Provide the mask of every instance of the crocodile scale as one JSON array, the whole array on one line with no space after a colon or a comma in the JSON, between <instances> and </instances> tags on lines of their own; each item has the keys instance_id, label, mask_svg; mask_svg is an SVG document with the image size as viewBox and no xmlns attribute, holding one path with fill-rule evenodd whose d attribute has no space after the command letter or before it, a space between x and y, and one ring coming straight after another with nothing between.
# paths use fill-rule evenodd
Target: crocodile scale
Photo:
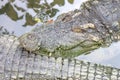
<instances>
[{"instance_id":1,"label":"crocodile scale","mask_svg":"<svg viewBox=\"0 0 120 80\"><path fill-rule=\"evenodd\" d=\"M120 69L108 66L104 66L99 64L96 64L79 60L73 59L65 59L61 57L58 57L58 58L41 55L38 55L33 53L29 53L29 52L25 50L24 49L18 45L20 44L17 38L18 37L7 35L2 35L4 36L0 36L0 80L120 80Z\"/></svg>"}]
</instances>

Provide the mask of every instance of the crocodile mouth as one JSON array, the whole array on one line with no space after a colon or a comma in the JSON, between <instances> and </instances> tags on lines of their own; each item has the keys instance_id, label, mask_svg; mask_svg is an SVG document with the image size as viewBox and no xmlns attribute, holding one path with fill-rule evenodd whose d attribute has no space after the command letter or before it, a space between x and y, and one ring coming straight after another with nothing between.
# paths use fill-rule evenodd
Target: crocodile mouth
<instances>
[{"instance_id":1,"label":"crocodile mouth","mask_svg":"<svg viewBox=\"0 0 120 80\"><path fill-rule=\"evenodd\" d=\"M101 43L99 42L91 42L90 44L90 40L88 45L88 41L84 41L82 42L81 42L75 45L69 46L62 46L58 47L53 55L54 57L56 55L61 56L67 58L75 57L81 55L82 54L86 54L90 53L90 51L94 50L101 46Z\"/></svg>"},{"instance_id":2,"label":"crocodile mouth","mask_svg":"<svg viewBox=\"0 0 120 80\"><path fill-rule=\"evenodd\" d=\"M51 50L43 47L42 47L35 53L40 54L42 54L51 56L56 57L70 58L78 56L82 54L87 54L96 49L100 47L100 46L104 44L103 42L105 42L101 39L99 39L99 38L94 36L94 38L92 35L88 37L86 38L88 39L84 38L84 41L81 37L81 41L72 43L73 44L66 44L68 45L64 44L60 44L59 46L55 47L53 51L49 51Z\"/></svg>"},{"instance_id":3,"label":"crocodile mouth","mask_svg":"<svg viewBox=\"0 0 120 80\"><path fill-rule=\"evenodd\" d=\"M90 23L86 23L82 25L76 26L70 25L67 23L63 23L65 24L62 24L57 27L55 27L55 24L51 25L50 24L43 26L45 27L40 27L41 31L38 34L38 31L34 30L33 32L25 34L26 35L21 36L19 40L22 46L27 50L34 53L39 54L50 56L57 57L69 58L78 56L82 54L86 54L91 52L91 51L96 49L100 47L103 43L104 42L99 33L99 32L96 31L95 26L94 24ZM64 25L68 25L68 27L65 27L65 30L64 27ZM37 44L40 43L40 45Z\"/></svg>"}]
</instances>

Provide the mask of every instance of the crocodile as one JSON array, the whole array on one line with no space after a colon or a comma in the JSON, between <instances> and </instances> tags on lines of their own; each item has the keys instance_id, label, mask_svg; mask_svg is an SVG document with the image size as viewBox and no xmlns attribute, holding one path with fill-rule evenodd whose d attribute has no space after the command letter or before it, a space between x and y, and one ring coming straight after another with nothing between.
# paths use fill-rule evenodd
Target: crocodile
<instances>
[{"instance_id":1,"label":"crocodile","mask_svg":"<svg viewBox=\"0 0 120 80\"><path fill-rule=\"evenodd\" d=\"M89 0L81 5L80 9L76 10L70 11L66 13L61 14L53 23L45 23L33 29L32 31L21 36L19 39L21 46L25 48L27 50L34 53L39 54L43 53L45 55L54 56L52 57L57 57L72 58L84 53L85 54L89 53L94 50L100 47L105 47L109 46L112 42L115 42L120 40L120 9L119 11L120 5L120 1L118 0Z\"/></svg>"},{"instance_id":2,"label":"crocodile","mask_svg":"<svg viewBox=\"0 0 120 80\"><path fill-rule=\"evenodd\" d=\"M96 64L89 62L79 60L70 58L55 57L43 55L35 54L32 51L31 53L20 46L19 47L20 43L17 37L10 35L4 35L0 36L0 80L120 80L120 69L113 67L104 65Z\"/></svg>"},{"instance_id":3,"label":"crocodile","mask_svg":"<svg viewBox=\"0 0 120 80\"><path fill-rule=\"evenodd\" d=\"M93 50L103 46L103 47L108 46L113 42L115 41L119 41L120 38L119 33L120 28L119 23L120 23L119 19L119 15L120 11L119 8L120 1L118 0L90 0L82 4L81 8L78 10L68 12L61 15L52 23L48 24L47 23L35 28L30 32L25 34L20 37L16 37L11 35L0 35L0 80L120 80L120 69L109 66L106 66L78 60L74 59L73 57L77 56L84 53L87 53Z\"/></svg>"}]
</instances>

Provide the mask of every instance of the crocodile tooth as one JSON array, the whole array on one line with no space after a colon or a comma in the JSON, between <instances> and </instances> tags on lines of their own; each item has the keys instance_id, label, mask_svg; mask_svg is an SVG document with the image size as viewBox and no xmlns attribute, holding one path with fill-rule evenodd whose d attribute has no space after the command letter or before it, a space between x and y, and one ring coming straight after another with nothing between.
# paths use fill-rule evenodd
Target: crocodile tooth
<instances>
[{"instance_id":1,"label":"crocodile tooth","mask_svg":"<svg viewBox=\"0 0 120 80\"><path fill-rule=\"evenodd\" d=\"M118 36L116 34L114 38L116 41L118 38Z\"/></svg>"},{"instance_id":2,"label":"crocodile tooth","mask_svg":"<svg viewBox=\"0 0 120 80\"><path fill-rule=\"evenodd\" d=\"M118 34L118 40L120 40L120 36Z\"/></svg>"}]
</instances>

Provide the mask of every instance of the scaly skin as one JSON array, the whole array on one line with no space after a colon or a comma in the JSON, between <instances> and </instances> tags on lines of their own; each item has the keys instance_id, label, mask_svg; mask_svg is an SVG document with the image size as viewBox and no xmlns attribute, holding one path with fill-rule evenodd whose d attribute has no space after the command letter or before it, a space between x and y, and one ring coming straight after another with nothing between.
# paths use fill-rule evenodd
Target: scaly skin
<instances>
[{"instance_id":1,"label":"scaly skin","mask_svg":"<svg viewBox=\"0 0 120 80\"><path fill-rule=\"evenodd\" d=\"M93 50L103 46L109 46L112 42L117 41L120 39L120 27L119 23L120 17L120 9L119 11L120 5L119 6L120 1L118 0L91 0L82 4L81 8L79 10L71 11L67 13L62 14L53 22L55 23L48 24L44 24L38 27L37 27L27 34L24 35L20 37L20 43L26 50L31 51L35 51L35 53L40 54L41 52L44 54L46 54L52 56L60 57L64 57L68 58L77 56L84 53L87 53ZM35 34L36 35L30 38L26 37L30 35L31 35ZM32 39L34 37L37 39L37 42ZM39 47L39 51L38 49Z\"/></svg>"},{"instance_id":2,"label":"scaly skin","mask_svg":"<svg viewBox=\"0 0 120 80\"><path fill-rule=\"evenodd\" d=\"M17 37L8 35L2 35L4 36L0 36L0 80L119 80L120 78L120 69L108 66L104 66L99 64L94 64L90 62L87 62L74 59L65 59L61 57L55 58L56 57L51 57L40 55L36 55L33 53L30 54L28 51L24 50L18 45L20 44Z\"/></svg>"},{"instance_id":3,"label":"scaly skin","mask_svg":"<svg viewBox=\"0 0 120 80\"><path fill-rule=\"evenodd\" d=\"M118 14L117 16L119 16L119 4L119 0L112 0L114 1L108 0L101 0L98 2L86 2L86 4L83 4L82 7L81 12L72 16L72 19L68 18L70 16L66 16L66 18L60 20L60 23L59 21L52 24L46 24L43 26L35 28L33 31L20 37L18 42L18 37L8 35L4 35L0 36L0 80L119 80L120 78L120 69L115 68L92 63L88 62L80 61L73 59L65 59L61 57L56 58L54 57L43 56L34 54L32 51L36 51L36 49L40 48L41 54L45 54L46 52L51 53L52 53L57 56L63 56L62 53L66 52L66 54L71 55L76 56L73 52L77 51L79 56L79 52L83 50L83 52L89 51L93 50L91 48L96 46L96 49L104 44L106 45L109 44L114 41L118 41L119 39L119 18L114 16L112 20L107 17L106 19L104 15L106 15L110 17L111 15L112 14L108 15L108 13L101 14L101 11L96 8L95 5L98 6L103 5L99 3L107 4L110 2L110 6L114 4L114 8L116 6L118 10L116 14ZM102 12L107 11L103 7ZM23 50L22 48L23 47L27 50ZM30 50L31 54L27 52ZM40 52L36 52L36 53L40 54ZM112 11L114 12L115 11L116 9ZM93 5L92 3L94 3L94 6ZM112 10L112 8L109 9ZM87 25L92 25L90 26Z\"/></svg>"}]
</instances>

